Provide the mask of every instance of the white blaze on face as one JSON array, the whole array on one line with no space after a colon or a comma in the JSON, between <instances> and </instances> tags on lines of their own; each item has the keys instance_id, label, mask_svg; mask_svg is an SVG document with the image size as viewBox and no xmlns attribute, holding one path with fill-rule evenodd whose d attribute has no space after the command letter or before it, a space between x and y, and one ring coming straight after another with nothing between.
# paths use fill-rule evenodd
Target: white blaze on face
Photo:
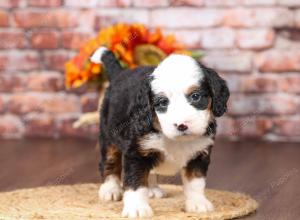
<instances>
[{"instance_id":1,"label":"white blaze on face","mask_svg":"<svg viewBox=\"0 0 300 220\"><path fill-rule=\"evenodd\" d=\"M205 77L201 71L201 70L196 61L192 58L188 56L184 55L179 55L175 54L169 56L156 68L152 74L154 76L154 80L152 82L152 90L156 93L163 92L167 93L178 92L183 92L192 85L197 86L199 81ZM170 93L166 95L171 95Z\"/></svg>"},{"instance_id":2,"label":"white blaze on face","mask_svg":"<svg viewBox=\"0 0 300 220\"><path fill-rule=\"evenodd\" d=\"M209 110L201 110L197 109L189 103L186 97L188 90L192 87L199 86L199 83L204 79L204 75L198 63L191 57L184 55L170 55L152 72L153 78L151 85L152 90L155 95L162 94L169 99L169 104L166 112L162 113L156 112L163 132L167 137L173 139L181 135L182 133L178 131L175 125L184 124L188 125L188 130L184 133L191 135L200 135L205 133L211 114Z\"/></svg>"}]
</instances>

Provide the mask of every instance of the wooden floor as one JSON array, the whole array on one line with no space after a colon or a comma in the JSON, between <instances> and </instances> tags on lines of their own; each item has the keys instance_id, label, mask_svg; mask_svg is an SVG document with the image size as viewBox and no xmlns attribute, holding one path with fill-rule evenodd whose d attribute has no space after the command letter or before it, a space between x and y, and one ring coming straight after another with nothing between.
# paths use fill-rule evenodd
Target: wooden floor
<instances>
[{"instance_id":1,"label":"wooden floor","mask_svg":"<svg viewBox=\"0 0 300 220\"><path fill-rule=\"evenodd\" d=\"M243 219L252 220L296 220L300 219L300 145L288 143L268 143L252 141L231 142L224 140L218 140L213 150L212 161L209 171L208 178L208 187L213 188L247 193L254 197L260 204L259 212ZM0 191L6 191L21 188L49 185L91 182L100 182L97 166L98 152L95 148L95 141L76 139L50 140L40 139L34 139L32 140L22 140L14 141L0 140ZM171 178L159 178L164 181L180 184L179 177L173 177Z\"/></svg>"}]
</instances>

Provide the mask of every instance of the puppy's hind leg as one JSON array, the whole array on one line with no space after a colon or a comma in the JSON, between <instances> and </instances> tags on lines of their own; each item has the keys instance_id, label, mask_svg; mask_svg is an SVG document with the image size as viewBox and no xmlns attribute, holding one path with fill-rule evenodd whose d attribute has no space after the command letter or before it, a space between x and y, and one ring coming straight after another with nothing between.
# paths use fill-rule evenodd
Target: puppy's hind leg
<instances>
[{"instance_id":1,"label":"puppy's hind leg","mask_svg":"<svg viewBox=\"0 0 300 220\"><path fill-rule=\"evenodd\" d=\"M101 200L106 201L117 201L121 200L123 192L123 190L121 184L122 161L122 154L118 148L114 145L108 145L107 147L103 146L101 147L102 160L100 164L100 168L104 181L100 187L99 192L99 196Z\"/></svg>"},{"instance_id":2,"label":"puppy's hind leg","mask_svg":"<svg viewBox=\"0 0 300 220\"><path fill-rule=\"evenodd\" d=\"M148 180L149 189L148 192L149 198L161 198L166 197L166 195L165 191L158 186L158 180L157 182L158 177L157 174L151 173L150 174Z\"/></svg>"}]
</instances>

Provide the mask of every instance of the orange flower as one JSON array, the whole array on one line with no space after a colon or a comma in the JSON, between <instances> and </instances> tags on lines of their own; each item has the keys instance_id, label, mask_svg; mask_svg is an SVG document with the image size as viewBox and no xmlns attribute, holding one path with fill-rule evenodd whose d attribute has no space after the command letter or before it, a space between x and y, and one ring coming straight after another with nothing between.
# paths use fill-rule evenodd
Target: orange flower
<instances>
[{"instance_id":1,"label":"orange flower","mask_svg":"<svg viewBox=\"0 0 300 220\"><path fill-rule=\"evenodd\" d=\"M156 27L155 32L149 34L148 38L148 42L151 44L157 44L162 37L162 34L160 29L158 27L157 29Z\"/></svg>"},{"instance_id":2,"label":"orange flower","mask_svg":"<svg viewBox=\"0 0 300 220\"><path fill-rule=\"evenodd\" d=\"M98 77L99 81L102 76L102 65L90 63L89 59L93 52L100 46L106 46L112 51L125 67L134 68L137 64L134 57L135 48L140 45L152 45L160 49L163 53L168 54L177 52L182 53L189 54L189 51L185 50L183 46L178 43L173 35L164 36L159 28L157 28L153 31L141 24L126 24L120 23L101 30L95 38L88 41L81 47L78 54L66 63L65 67L66 83L66 88L76 88Z\"/></svg>"}]
</instances>

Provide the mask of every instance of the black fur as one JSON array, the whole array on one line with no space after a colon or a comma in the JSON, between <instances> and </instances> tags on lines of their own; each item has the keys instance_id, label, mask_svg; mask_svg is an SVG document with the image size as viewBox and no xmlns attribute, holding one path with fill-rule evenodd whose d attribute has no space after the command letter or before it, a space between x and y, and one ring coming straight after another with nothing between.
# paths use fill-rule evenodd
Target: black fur
<instances>
[{"instance_id":1,"label":"black fur","mask_svg":"<svg viewBox=\"0 0 300 220\"><path fill-rule=\"evenodd\" d=\"M153 125L153 109L150 98L151 94L149 82L149 74L153 71L153 67L141 67L134 70L124 71L114 80L112 81L107 93L110 100L109 106L112 106L107 116L110 123L107 125L110 139L117 140L120 145L125 140L131 141L136 140L140 137L154 130Z\"/></svg>"},{"instance_id":2,"label":"black fur","mask_svg":"<svg viewBox=\"0 0 300 220\"><path fill-rule=\"evenodd\" d=\"M208 84L207 81L202 81L204 82L200 82L200 88L198 92L201 97L197 102L196 100L196 102L192 100L191 96L188 96L186 97L191 104L193 106L197 109L202 110L206 109L209 103L209 92L207 84Z\"/></svg>"},{"instance_id":3,"label":"black fur","mask_svg":"<svg viewBox=\"0 0 300 220\"><path fill-rule=\"evenodd\" d=\"M210 158L211 150L212 146L208 146L207 150L208 152L208 153L200 151L194 158L189 161L188 162L185 168L185 175L189 178L191 178L205 176L207 175L208 167L210 163Z\"/></svg>"},{"instance_id":4,"label":"black fur","mask_svg":"<svg viewBox=\"0 0 300 220\"><path fill-rule=\"evenodd\" d=\"M227 109L227 102L229 98L230 95L229 90L226 84L225 80L222 79L214 70L207 67L202 64L199 64L203 72L208 83L208 84L210 90L210 94L212 98L212 111L215 116L218 117L222 116L225 113Z\"/></svg>"},{"instance_id":5,"label":"black fur","mask_svg":"<svg viewBox=\"0 0 300 220\"><path fill-rule=\"evenodd\" d=\"M153 103L154 107L157 112L163 113L167 112L169 102L168 98L160 95L157 95L153 97Z\"/></svg>"},{"instance_id":6,"label":"black fur","mask_svg":"<svg viewBox=\"0 0 300 220\"><path fill-rule=\"evenodd\" d=\"M127 151L124 155L124 187L127 188L131 188L135 190L139 187L142 186L147 186L148 184L148 177L150 170L156 166L160 161L162 159L160 153L156 151L150 152L146 154L143 154L143 152L139 151L139 147L137 143L133 143L134 145L129 147Z\"/></svg>"},{"instance_id":7,"label":"black fur","mask_svg":"<svg viewBox=\"0 0 300 220\"><path fill-rule=\"evenodd\" d=\"M217 126L216 120L215 119L211 121L206 129L206 131L204 135L207 136L214 136L216 134Z\"/></svg>"},{"instance_id":8,"label":"black fur","mask_svg":"<svg viewBox=\"0 0 300 220\"><path fill-rule=\"evenodd\" d=\"M111 80L117 76L123 69L120 64L115 58L114 54L110 51L108 50L106 51L105 51L101 58L101 61L104 65L106 70L107 69L109 71L108 75L108 79Z\"/></svg>"},{"instance_id":9,"label":"black fur","mask_svg":"<svg viewBox=\"0 0 300 220\"><path fill-rule=\"evenodd\" d=\"M140 67L133 70L126 70L116 74L111 77L110 85L107 89L101 110L100 135L100 140L102 160L100 164L100 170L103 174L107 155L107 152L110 145L116 145L123 154L124 174L124 186L136 189L137 187L145 184L145 178L147 177L150 170L156 164L159 157L156 152L145 155L139 151L139 147L138 142L139 138L151 132L156 132L153 126L153 115L154 111L151 101L151 92L149 83L151 79L150 74L154 69L154 67Z\"/></svg>"}]
</instances>

